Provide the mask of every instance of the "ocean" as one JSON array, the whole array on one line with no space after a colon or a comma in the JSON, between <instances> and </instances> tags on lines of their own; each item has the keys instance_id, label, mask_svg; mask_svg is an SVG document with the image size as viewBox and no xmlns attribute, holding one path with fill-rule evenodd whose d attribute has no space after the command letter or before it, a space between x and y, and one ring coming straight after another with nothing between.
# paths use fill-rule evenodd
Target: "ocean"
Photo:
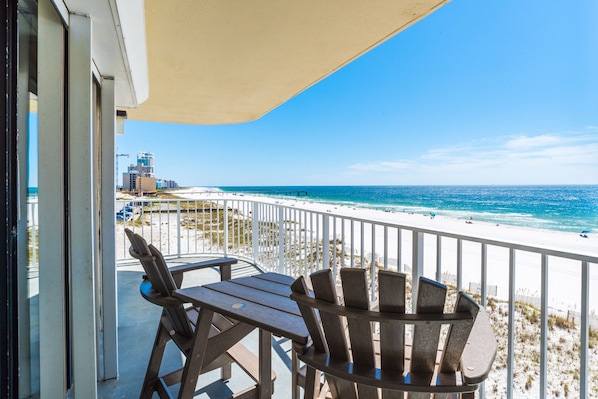
<instances>
[{"instance_id":1,"label":"ocean","mask_svg":"<svg viewBox=\"0 0 598 399\"><path fill-rule=\"evenodd\" d=\"M598 185L551 185L549 186L300 186L218 187L222 191L292 198L316 202L400 212L409 212L425 214L433 213L438 217L444 216L460 219L471 219L494 223L559 231L580 233L587 230L589 234L598 233Z\"/></svg>"}]
</instances>

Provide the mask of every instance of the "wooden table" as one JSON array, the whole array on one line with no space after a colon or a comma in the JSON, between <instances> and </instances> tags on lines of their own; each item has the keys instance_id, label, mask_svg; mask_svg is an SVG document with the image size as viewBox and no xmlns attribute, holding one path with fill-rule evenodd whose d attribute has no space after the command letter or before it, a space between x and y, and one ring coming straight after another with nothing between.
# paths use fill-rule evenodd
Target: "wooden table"
<instances>
[{"instance_id":1,"label":"wooden table","mask_svg":"<svg viewBox=\"0 0 598 399\"><path fill-rule=\"evenodd\" d=\"M272 334L290 339L297 345L305 345L309 335L300 312L295 301L289 298L291 291L290 286L294 280L292 277L275 273L265 273L256 276L241 278L200 286L180 289L175 291L173 295L202 309L196 329L196 334L200 334L203 326L210 325L215 312L259 328L259 369L258 398L271 398L273 391L271 380L271 344ZM293 379L292 396L296 397L296 366L295 351L293 351ZM201 363L205 345L198 344L197 357Z\"/></svg>"}]
</instances>

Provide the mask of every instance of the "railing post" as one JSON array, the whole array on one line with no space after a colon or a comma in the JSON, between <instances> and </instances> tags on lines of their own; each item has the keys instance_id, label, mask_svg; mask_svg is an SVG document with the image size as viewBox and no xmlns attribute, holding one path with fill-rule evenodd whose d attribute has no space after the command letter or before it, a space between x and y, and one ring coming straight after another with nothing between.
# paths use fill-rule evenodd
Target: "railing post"
<instances>
[{"instance_id":1,"label":"railing post","mask_svg":"<svg viewBox=\"0 0 598 399\"><path fill-rule=\"evenodd\" d=\"M388 270L389 267L388 266L389 261L388 258L388 226L385 225L384 228L384 270Z\"/></svg>"},{"instance_id":2,"label":"railing post","mask_svg":"<svg viewBox=\"0 0 598 399\"><path fill-rule=\"evenodd\" d=\"M398 227L397 232L397 271L402 273L402 229Z\"/></svg>"},{"instance_id":3,"label":"railing post","mask_svg":"<svg viewBox=\"0 0 598 399\"><path fill-rule=\"evenodd\" d=\"M481 273L480 302L481 306L486 307L487 301L487 248L487 244L482 243L481 250ZM481 382L479 389L479 399L485 399L485 382Z\"/></svg>"},{"instance_id":4,"label":"railing post","mask_svg":"<svg viewBox=\"0 0 598 399\"><path fill-rule=\"evenodd\" d=\"M416 310L416 306L418 289L419 277L423 275L424 246L424 233L413 230L412 233L412 291L412 311L415 312Z\"/></svg>"},{"instance_id":5,"label":"railing post","mask_svg":"<svg viewBox=\"0 0 598 399\"><path fill-rule=\"evenodd\" d=\"M371 301L375 301L376 297L375 293L376 289L377 278L376 267L376 241L375 236L376 238L375 230L376 226L375 223L372 223L372 238L371 242L372 250L370 274L371 284Z\"/></svg>"},{"instance_id":6,"label":"railing post","mask_svg":"<svg viewBox=\"0 0 598 399\"><path fill-rule=\"evenodd\" d=\"M322 236L323 254L322 257L323 269L330 268L330 238L329 234L330 222L330 215L323 215L322 220L322 227L323 231ZM336 274L334 274L335 278L336 281Z\"/></svg>"},{"instance_id":7,"label":"railing post","mask_svg":"<svg viewBox=\"0 0 598 399\"><path fill-rule=\"evenodd\" d=\"M481 254L482 259L481 260L481 285L480 289L481 299L481 305L486 308L487 302L487 244L482 243Z\"/></svg>"},{"instance_id":8,"label":"railing post","mask_svg":"<svg viewBox=\"0 0 598 399\"><path fill-rule=\"evenodd\" d=\"M229 233L228 222L228 200L225 199L224 202L224 223L223 221L224 226L223 241L224 239L223 248L224 257L228 257L228 237Z\"/></svg>"},{"instance_id":9,"label":"railing post","mask_svg":"<svg viewBox=\"0 0 598 399\"><path fill-rule=\"evenodd\" d=\"M355 267L355 244L354 225L354 221L352 218L350 221L350 234L351 244L350 249L351 253L350 260L350 266L351 268Z\"/></svg>"},{"instance_id":10,"label":"railing post","mask_svg":"<svg viewBox=\"0 0 598 399\"><path fill-rule=\"evenodd\" d=\"M279 236L278 240L279 258L279 272L284 274L284 258L285 252L284 231L285 225L284 218L284 209L282 206L278 206L279 214Z\"/></svg>"},{"instance_id":11,"label":"railing post","mask_svg":"<svg viewBox=\"0 0 598 399\"><path fill-rule=\"evenodd\" d=\"M181 257L181 200L177 200L177 224L176 222L177 230L177 257Z\"/></svg>"},{"instance_id":12,"label":"railing post","mask_svg":"<svg viewBox=\"0 0 598 399\"><path fill-rule=\"evenodd\" d=\"M580 398L585 398L589 397L588 386L588 355L589 333L589 293L590 285L589 262L583 261L581 265L582 269L581 305L581 315L580 334L581 338L580 361Z\"/></svg>"},{"instance_id":13,"label":"railing post","mask_svg":"<svg viewBox=\"0 0 598 399\"><path fill-rule=\"evenodd\" d=\"M346 253L345 248L346 247L345 242L345 220L343 217L341 220L341 241L342 245L341 252L341 267L345 267L345 257Z\"/></svg>"},{"instance_id":14,"label":"railing post","mask_svg":"<svg viewBox=\"0 0 598 399\"><path fill-rule=\"evenodd\" d=\"M365 223L362 219L362 221L360 221L360 267L363 268L365 267L365 239L364 235Z\"/></svg>"},{"instance_id":15,"label":"railing post","mask_svg":"<svg viewBox=\"0 0 598 399\"><path fill-rule=\"evenodd\" d=\"M462 289L462 265L463 261L462 246L462 241L459 237L459 239L457 239L457 291L461 291Z\"/></svg>"},{"instance_id":16,"label":"railing post","mask_svg":"<svg viewBox=\"0 0 598 399\"><path fill-rule=\"evenodd\" d=\"M509 295L508 308L509 306L508 315L508 335L507 372L507 399L513 399L514 391L513 387L514 381L514 353L515 313L515 253L515 249L510 247L509 252Z\"/></svg>"},{"instance_id":17,"label":"railing post","mask_svg":"<svg viewBox=\"0 0 598 399\"><path fill-rule=\"evenodd\" d=\"M254 263L258 264L259 246L259 220L260 216L259 211L259 205L257 202L253 202L252 217L252 245L253 259Z\"/></svg>"},{"instance_id":18,"label":"railing post","mask_svg":"<svg viewBox=\"0 0 598 399\"><path fill-rule=\"evenodd\" d=\"M540 306L541 310L540 329L541 334L540 341L540 397L545 398L547 397L547 374L548 352L547 348L548 346L548 271L548 258L546 254L541 254L541 289L540 291L541 295L540 299L541 301Z\"/></svg>"},{"instance_id":19,"label":"railing post","mask_svg":"<svg viewBox=\"0 0 598 399\"><path fill-rule=\"evenodd\" d=\"M332 263L333 271L334 275L336 275L337 269L337 261L338 263L337 254L337 249L336 251L337 243L337 222L336 217L331 217L333 229L332 232L332 239L330 240L332 244L331 244L333 249L332 254Z\"/></svg>"},{"instance_id":20,"label":"railing post","mask_svg":"<svg viewBox=\"0 0 598 399\"><path fill-rule=\"evenodd\" d=\"M315 237L316 248L318 248L320 240L320 217L317 213L315 216L316 222L315 233L316 239ZM319 263L321 260L320 256L320 252L316 249L315 262L315 267L317 271L319 268ZM324 246L324 240L322 236L322 246ZM324 219L324 216L322 216L322 219Z\"/></svg>"},{"instance_id":21,"label":"railing post","mask_svg":"<svg viewBox=\"0 0 598 399\"><path fill-rule=\"evenodd\" d=\"M439 233L436 237L437 237L436 250L436 281L441 282L442 282L442 268L441 264L442 246L442 237Z\"/></svg>"}]
</instances>

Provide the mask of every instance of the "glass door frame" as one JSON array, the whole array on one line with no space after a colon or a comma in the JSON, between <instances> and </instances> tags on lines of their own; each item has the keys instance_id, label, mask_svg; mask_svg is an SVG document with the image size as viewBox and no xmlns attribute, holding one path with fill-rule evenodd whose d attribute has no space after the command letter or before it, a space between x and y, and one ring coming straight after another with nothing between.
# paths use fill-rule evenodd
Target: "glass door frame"
<instances>
[{"instance_id":1,"label":"glass door frame","mask_svg":"<svg viewBox=\"0 0 598 399\"><path fill-rule=\"evenodd\" d=\"M18 2L10 0L5 0L0 8L0 19L7 22L5 33L0 40L0 44L4 50L4 56L0 68L0 107L5 110L5 117L0 119L0 131L4 132L0 143L0 175L2 176L4 189L0 190L0 218L6 221L6 225L0 234L0 250L2 258L0 270L0 397L8 398L18 391L18 303L17 290L18 282L17 239L16 235L18 219L18 149L17 145L18 133L17 121L18 115L17 111L18 53Z\"/></svg>"}]
</instances>

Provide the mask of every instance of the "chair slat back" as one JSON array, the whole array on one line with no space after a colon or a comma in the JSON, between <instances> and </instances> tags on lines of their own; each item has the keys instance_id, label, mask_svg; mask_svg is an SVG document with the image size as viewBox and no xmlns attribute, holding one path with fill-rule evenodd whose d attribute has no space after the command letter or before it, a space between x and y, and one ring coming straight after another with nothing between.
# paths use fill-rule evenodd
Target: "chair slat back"
<instances>
[{"instance_id":1,"label":"chair slat back","mask_svg":"<svg viewBox=\"0 0 598 399\"><path fill-rule=\"evenodd\" d=\"M461 325L451 325L445 342L445 346L443 352L443 357L440 366L440 372L447 373L451 373L457 371L459 367L461 357L472 329L473 325L459 324ZM470 297L460 292L458 292L455 308L455 312L469 312L475 320L479 311L479 305Z\"/></svg>"},{"instance_id":2,"label":"chair slat back","mask_svg":"<svg viewBox=\"0 0 598 399\"><path fill-rule=\"evenodd\" d=\"M380 326L380 336L381 368L389 370L394 370L401 373L404 369L405 353L405 329L404 324L398 321L390 321ZM379 289L379 311L384 312L405 313L406 305L405 297L406 277L404 274L385 271L380 271L378 275Z\"/></svg>"},{"instance_id":3,"label":"chair slat back","mask_svg":"<svg viewBox=\"0 0 598 399\"><path fill-rule=\"evenodd\" d=\"M328 352L341 362L346 362L350 361L349 350L345 332L345 326L341 317L337 314L320 310L319 315L323 333L322 337ZM339 304L334 282L333 277L330 270L322 270L311 275L311 281L315 297L328 303ZM328 380L331 391L335 397L351 399L357 399L354 383L348 381L328 376Z\"/></svg>"},{"instance_id":4,"label":"chair slat back","mask_svg":"<svg viewBox=\"0 0 598 399\"><path fill-rule=\"evenodd\" d=\"M129 251L131 255L139 260L153 288L164 297L174 298L171 293L178 288L170 272L161 252L151 244L148 245L144 238L128 229L124 229L131 243L131 246ZM177 300L176 305L162 306L175 332L185 339L191 337L193 332L186 310L184 308L183 303ZM180 343L184 346L187 344Z\"/></svg>"},{"instance_id":5,"label":"chair slat back","mask_svg":"<svg viewBox=\"0 0 598 399\"><path fill-rule=\"evenodd\" d=\"M400 375L404 371L405 363L405 328L404 324L398 321L387 321L389 322L380 324L380 368L384 370L393 371ZM406 278L405 274L386 271L379 271L378 275L379 299L379 311L384 312L404 314L406 307ZM405 394L401 391L393 391L382 389L382 395L383 399L403 399Z\"/></svg>"},{"instance_id":6,"label":"chair slat back","mask_svg":"<svg viewBox=\"0 0 598 399\"><path fill-rule=\"evenodd\" d=\"M312 359L325 374L334 398L379 399L377 386L382 388L382 399L404 398L404 390L409 398L430 398L429 392L437 392L438 399L444 397L440 392L456 392L467 387L458 388L464 383L458 382L461 356L468 340L479 306L465 294L459 292L454 315L443 315L447 290L445 285L421 277L416 302L416 315L405 315L406 305L406 274L387 271L378 271L379 292L378 311L371 310L369 296L369 279L365 269L344 268L340 271L343 299L338 298L331 269L324 270L311 274L313 294L309 293L305 280L301 277L292 285L293 297L297 301L313 341L313 348L307 351L305 359ZM443 324L449 324L440 362L437 362L441 328ZM405 324L413 324L410 352L407 345ZM328 354L328 361L322 361L317 352ZM379 337L373 326L379 326ZM449 388L434 388L438 385Z\"/></svg>"},{"instance_id":7,"label":"chair slat back","mask_svg":"<svg viewBox=\"0 0 598 399\"><path fill-rule=\"evenodd\" d=\"M424 327L415 325L413 331L413 340L410 371L420 373L433 373L440 334L441 325L428 326ZM422 279L419 283L418 294L416 304L416 314L443 314L446 295L446 287L443 285L434 281L426 279Z\"/></svg>"},{"instance_id":8,"label":"chair slat back","mask_svg":"<svg viewBox=\"0 0 598 399\"><path fill-rule=\"evenodd\" d=\"M420 380L418 384L430 384L433 376L440 335L441 325L421 326L415 325L413 328L413 340L411 358L410 372L416 376ZM416 313L421 314L443 314L446 295L446 286L434 281L426 279L420 279L418 287L418 294L416 304ZM425 399L430 398L430 394L424 394L408 392L408 399Z\"/></svg>"},{"instance_id":9,"label":"chair slat back","mask_svg":"<svg viewBox=\"0 0 598 399\"><path fill-rule=\"evenodd\" d=\"M372 324L368 319L358 318L348 318L347 321L352 357L354 363L367 369L375 368L376 364L375 359ZM357 309L370 310L369 293L366 270L355 268L343 268L340 272L345 306ZM360 398L365 399L371 398L377 399L377 388L361 384L357 384L357 390Z\"/></svg>"},{"instance_id":10,"label":"chair slat back","mask_svg":"<svg viewBox=\"0 0 598 399\"><path fill-rule=\"evenodd\" d=\"M169 272L163 273L157 264L157 260L151 250L144 238L129 229L125 229L125 232L131 244L129 252L133 257L139 260L144 270L154 289L158 291L161 295L170 296L174 282Z\"/></svg>"}]
</instances>

